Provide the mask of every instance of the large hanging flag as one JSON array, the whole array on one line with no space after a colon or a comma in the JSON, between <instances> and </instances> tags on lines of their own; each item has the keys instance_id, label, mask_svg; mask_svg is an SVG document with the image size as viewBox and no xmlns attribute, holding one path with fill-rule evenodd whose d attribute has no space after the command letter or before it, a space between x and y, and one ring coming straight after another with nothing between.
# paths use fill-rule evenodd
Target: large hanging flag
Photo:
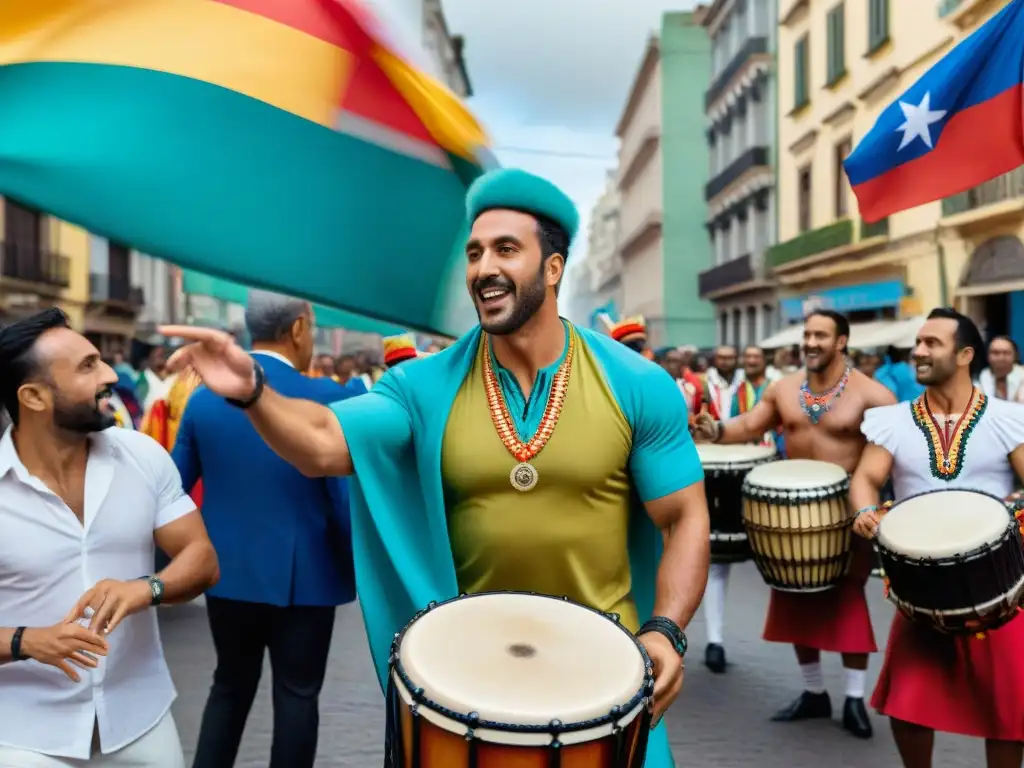
<instances>
[{"instance_id":1,"label":"large hanging flag","mask_svg":"<svg viewBox=\"0 0 1024 768\"><path fill-rule=\"evenodd\" d=\"M944 57L881 114L876 123L844 163L863 218L870 223L896 212L962 192L1024 164L1024 0L1014 0Z\"/></svg>"},{"instance_id":2,"label":"large hanging flag","mask_svg":"<svg viewBox=\"0 0 1024 768\"><path fill-rule=\"evenodd\" d=\"M223 301L245 306L248 302L249 288L239 283L202 274L192 270L183 270L182 291L187 294L206 296ZM402 329L398 326L358 315L347 311L315 304L314 311L317 326L332 329L339 329L362 333L372 333L385 336L401 333Z\"/></svg>"},{"instance_id":3,"label":"large hanging flag","mask_svg":"<svg viewBox=\"0 0 1024 768\"><path fill-rule=\"evenodd\" d=\"M489 156L484 132L455 95L400 56L369 12L355 0L36 0L2 3L0 35L0 192L139 250L189 268L425 331L458 336L475 317L463 279L464 193Z\"/></svg>"}]
</instances>

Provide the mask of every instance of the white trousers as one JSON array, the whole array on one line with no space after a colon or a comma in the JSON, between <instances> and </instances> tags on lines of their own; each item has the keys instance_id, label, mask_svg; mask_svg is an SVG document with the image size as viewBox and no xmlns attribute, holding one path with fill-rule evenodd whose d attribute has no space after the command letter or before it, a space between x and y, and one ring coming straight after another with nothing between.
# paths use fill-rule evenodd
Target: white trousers
<instances>
[{"instance_id":1,"label":"white trousers","mask_svg":"<svg viewBox=\"0 0 1024 768\"><path fill-rule=\"evenodd\" d=\"M0 746L0 768L98 768L186 768L180 740L173 717L168 712L156 726L136 741L111 754L101 754L97 750L89 760L56 757L14 748Z\"/></svg>"},{"instance_id":2,"label":"white trousers","mask_svg":"<svg viewBox=\"0 0 1024 768\"><path fill-rule=\"evenodd\" d=\"M724 645L724 616L730 564L726 563L712 563L710 567L703 602L704 615L707 629L707 643Z\"/></svg>"}]
</instances>

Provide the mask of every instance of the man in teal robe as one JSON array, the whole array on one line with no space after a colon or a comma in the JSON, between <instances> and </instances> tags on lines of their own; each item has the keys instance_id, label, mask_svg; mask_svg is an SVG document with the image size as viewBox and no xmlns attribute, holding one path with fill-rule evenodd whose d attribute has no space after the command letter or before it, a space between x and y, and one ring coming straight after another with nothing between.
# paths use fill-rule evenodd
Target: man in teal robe
<instances>
[{"instance_id":1,"label":"man in teal robe","mask_svg":"<svg viewBox=\"0 0 1024 768\"><path fill-rule=\"evenodd\" d=\"M449 528L442 460L445 431L453 405L481 352L481 334L486 332L490 353L511 382L527 382L524 392L540 388L537 373L563 357L571 337L586 347L578 353L595 362L629 433L628 475L631 503L628 515L629 591L641 624L654 615L685 628L699 604L707 575L709 525L700 464L686 426L686 405L678 386L662 369L601 334L570 326L558 317L555 297L569 243L579 224L574 205L552 184L520 171L505 170L483 177L471 191L466 206L474 229L467 247L467 283L483 322L447 350L389 371L368 394L328 408L286 398L264 387L258 367L227 336L207 329L167 328L164 333L194 341L173 359L172 366L192 365L209 387L245 408L268 445L308 475L351 474L352 533L358 592L375 667L382 687L387 686L389 650L394 637L428 603L455 597L461 591ZM655 664L657 709L662 710L675 697L682 682L681 644L668 642L673 633L644 626L638 635ZM664 768L673 764L663 724L652 732L646 766ZM567 241L552 249L551 222ZM552 352L543 363L527 360L543 348ZM497 235L478 232L482 222L500 228Z\"/></svg>"}]
</instances>

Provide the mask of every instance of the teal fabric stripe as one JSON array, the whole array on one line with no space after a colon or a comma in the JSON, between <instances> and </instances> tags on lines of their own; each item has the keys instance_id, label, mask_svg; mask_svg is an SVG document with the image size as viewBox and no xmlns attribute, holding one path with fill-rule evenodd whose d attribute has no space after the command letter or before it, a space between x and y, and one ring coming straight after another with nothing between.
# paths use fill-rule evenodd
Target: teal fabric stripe
<instances>
[{"instance_id":1,"label":"teal fabric stripe","mask_svg":"<svg viewBox=\"0 0 1024 768\"><path fill-rule=\"evenodd\" d=\"M453 170L440 168L331 130L226 89L174 75L135 68L79 63L35 63L0 67L0 192L156 257L211 275L308 299L410 329L457 336L472 326L474 312L463 282L464 195L467 181L480 170L462 162Z\"/></svg>"},{"instance_id":2,"label":"teal fabric stripe","mask_svg":"<svg viewBox=\"0 0 1024 768\"><path fill-rule=\"evenodd\" d=\"M384 336L395 335L405 332L402 327L367 318L344 310L318 305L314 305L317 326L325 328L342 329L355 332L378 334ZM183 270L183 291L190 294L206 296L245 306L248 300L249 288L239 283L202 274L193 270Z\"/></svg>"}]
</instances>

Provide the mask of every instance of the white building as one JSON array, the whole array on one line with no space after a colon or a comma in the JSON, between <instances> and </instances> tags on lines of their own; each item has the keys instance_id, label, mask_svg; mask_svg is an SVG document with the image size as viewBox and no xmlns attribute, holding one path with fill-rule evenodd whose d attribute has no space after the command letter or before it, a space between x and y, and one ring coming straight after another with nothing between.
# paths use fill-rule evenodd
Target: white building
<instances>
[{"instance_id":1,"label":"white building","mask_svg":"<svg viewBox=\"0 0 1024 768\"><path fill-rule=\"evenodd\" d=\"M591 212L588 229L588 247L586 259L589 282L589 294L593 305L592 310L613 306L616 315L622 311L622 260L620 250L621 233L620 212L620 197L616 171L609 171L605 188Z\"/></svg>"},{"instance_id":2,"label":"white building","mask_svg":"<svg viewBox=\"0 0 1024 768\"><path fill-rule=\"evenodd\" d=\"M777 300L771 282L766 278L764 259L766 249L777 241L775 182L772 157L775 140L774 40L775 0L714 0L702 22L712 43L712 77L704 98L711 169L704 196L708 204L707 225L714 253L714 266L698 275L700 296L713 302L718 316L718 342L740 346L759 342L778 328Z\"/></svg>"}]
</instances>

